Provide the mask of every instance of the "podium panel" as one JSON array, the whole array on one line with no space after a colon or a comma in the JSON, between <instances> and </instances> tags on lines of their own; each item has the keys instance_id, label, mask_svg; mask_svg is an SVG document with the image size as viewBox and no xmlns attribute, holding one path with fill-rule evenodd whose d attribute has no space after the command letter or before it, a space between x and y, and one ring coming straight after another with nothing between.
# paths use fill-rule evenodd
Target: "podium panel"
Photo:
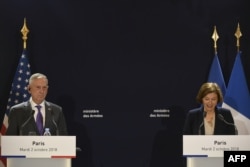
<instances>
[{"instance_id":1,"label":"podium panel","mask_svg":"<svg viewBox=\"0 0 250 167\"><path fill-rule=\"evenodd\" d=\"M7 167L71 167L71 159L59 158L25 158L7 158Z\"/></svg>"},{"instance_id":2,"label":"podium panel","mask_svg":"<svg viewBox=\"0 0 250 167\"><path fill-rule=\"evenodd\" d=\"M249 151L250 149L249 140L250 142L250 135L184 135L183 138L183 156L187 158L187 167L212 167L210 166L219 167L223 167L224 165L224 151Z\"/></svg>"},{"instance_id":3,"label":"podium panel","mask_svg":"<svg viewBox=\"0 0 250 167\"><path fill-rule=\"evenodd\" d=\"M43 166L50 167L71 167L71 159L76 157L76 136L1 136L1 156L7 158L7 167L28 167L32 166L37 167L45 167Z\"/></svg>"},{"instance_id":4,"label":"podium panel","mask_svg":"<svg viewBox=\"0 0 250 167\"><path fill-rule=\"evenodd\" d=\"M202 157L188 157L187 160L187 167L223 167L224 165L224 161L222 157L212 157L208 158Z\"/></svg>"}]
</instances>

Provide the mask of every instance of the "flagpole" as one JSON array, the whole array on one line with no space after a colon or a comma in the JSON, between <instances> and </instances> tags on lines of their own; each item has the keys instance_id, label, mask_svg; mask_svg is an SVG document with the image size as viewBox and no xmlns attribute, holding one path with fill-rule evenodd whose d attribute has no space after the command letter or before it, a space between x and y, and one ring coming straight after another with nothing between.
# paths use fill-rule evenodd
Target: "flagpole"
<instances>
[{"instance_id":1,"label":"flagpole","mask_svg":"<svg viewBox=\"0 0 250 167\"><path fill-rule=\"evenodd\" d=\"M236 47L237 45L237 52L239 52L240 48L240 38L242 35L240 28L239 22L235 33L236 34L234 34L237 40Z\"/></svg>"},{"instance_id":2,"label":"flagpole","mask_svg":"<svg viewBox=\"0 0 250 167\"><path fill-rule=\"evenodd\" d=\"M211 38L213 39L214 43L214 50L215 54L211 65L208 77L208 82L214 82L218 84L224 96L226 91L226 87L225 83L224 78L221 67L217 52L217 41L219 38L219 36L216 29L216 26L214 26L214 30L212 35ZM217 105L220 106L221 106L221 103Z\"/></svg>"},{"instance_id":3,"label":"flagpole","mask_svg":"<svg viewBox=\"0 0 250 167\"><path fill-rule=\"evenodd\" d=\"M27 36L29 32L29 28L28 30L26 23L26 18L24 18L24 22L23 27L22 26L21 32L23 36L22 35L23 43L23 49L26 49L26 42L28 38Z\"/></svg>"},{"instance_id":4,"label":"flagpole","mask_svg":"<svg viewBox=\"0 0 250 167\"><path fill-rule=\"evenodd\" d=\"M217 54L217 41L219 38L216 28L216 26L214 26L214 31L212 35L212 39L214 40L214 46L215 54Z\"/></svg>"}]
</instances>

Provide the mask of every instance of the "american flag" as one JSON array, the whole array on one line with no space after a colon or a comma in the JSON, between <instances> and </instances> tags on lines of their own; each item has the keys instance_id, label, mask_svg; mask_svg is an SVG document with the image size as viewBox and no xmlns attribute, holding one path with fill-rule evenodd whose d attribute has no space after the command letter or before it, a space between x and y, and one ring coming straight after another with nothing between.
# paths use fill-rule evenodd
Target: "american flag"
<instances>
[{"instance_id":1,"label":"american flag","mask_svg":"<svg viewBox=\"0 0 250 167\"><path fill-rule=\"evenodd\" d=\"M16 71L12 84L7 105L5 114L1 130L0 139L1 141L1 136L5 134L8 126L8 117L10 109L12 106L28 100L29 98L29 94L27 88L29 77L31 76L30 65L26 54L26 49L24 49L20 58ZM7 166L5 158L0 158L0 167L5 167Z\"/></svg>"}]
</instances>

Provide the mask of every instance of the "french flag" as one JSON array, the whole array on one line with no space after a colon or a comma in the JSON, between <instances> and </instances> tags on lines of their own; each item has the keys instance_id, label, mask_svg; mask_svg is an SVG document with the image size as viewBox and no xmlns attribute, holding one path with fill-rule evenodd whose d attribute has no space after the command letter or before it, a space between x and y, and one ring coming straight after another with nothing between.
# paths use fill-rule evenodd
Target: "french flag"
<instances>
[{"instance_id":1,"label":"french flag","mask_svg":"<svg viewBox=\"0 0 250 167\"><path fill-rule=\"evenodd\" d=\"M249 135L250 133L250 97L247 82L245 76L244 70L242 64L241 57L241 53L240 50L237 54L231 74L228 84L225 96L224 97L224 101L222 105L222 107L230 109L232 114L234 118L235 124L238 130L238 134L241 135Z\"/></svg>"},{"instance_id":2,"label":"french flag","mask_svg":"<svg viewBox=\"0 0 250 167\"><path fill-rule=\"evenodd\" d=\"M217 83L221 90L223 94L224 97L226 91L226 87L223 74L222 71L219 59L217 54L216 53L213 59L213 61L211 65L208 77L208 82L213 82ZM219 106L223 105L221 104L221 103L217 105Z\"/></svg>"}]
</instances>

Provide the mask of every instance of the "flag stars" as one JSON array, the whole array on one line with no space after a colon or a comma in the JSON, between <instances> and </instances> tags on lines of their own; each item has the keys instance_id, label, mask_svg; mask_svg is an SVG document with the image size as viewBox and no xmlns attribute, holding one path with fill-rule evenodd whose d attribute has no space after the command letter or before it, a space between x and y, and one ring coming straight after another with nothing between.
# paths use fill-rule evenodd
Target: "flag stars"
<instances>
[{"instance_id":1,"label":"flag stars","mask_svg":"<svg viewBox=\"0 0 250 167\"><path fill-rule=\"evenodd\" d=\"M21 56L21 60L20 58L19 63L16 71L15 76L12 83L9 97L7 106L7 110L6 113L8 113L11 107L23 101L24 101L28 100L29 96L29 94L27 91L27 83L29 82L29 78L31 74L30 70L30 66L28 62L27 55L26 57L25 53L24 51L22 55Z\"/></svg>"},{"instance_id":2,"label":"flag stars","mask_svg":"<svg viewBox=\"0 0 250 167\"><path fill-rule=\"evenodd\" d=\"M22 74L23 72L22 68L21 70L20 68L19 73Z\"/></svg>"}]
</instances>

